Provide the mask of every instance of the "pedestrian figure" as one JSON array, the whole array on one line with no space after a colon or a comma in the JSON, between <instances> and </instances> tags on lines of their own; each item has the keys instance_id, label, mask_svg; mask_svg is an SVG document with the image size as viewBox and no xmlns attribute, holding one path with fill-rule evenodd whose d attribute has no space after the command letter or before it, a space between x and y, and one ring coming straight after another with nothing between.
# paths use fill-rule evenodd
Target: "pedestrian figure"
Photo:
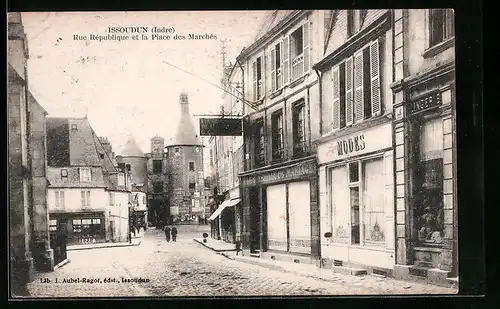
<instances>
[{"instance_id":1,"label":"pedestrian figure","mask_svg":"<svg viewBox=\"0 0 500 309\"><path fill-rule=\"evenodd\" d=\"M171 230L169 226L167 224L164 229L166 240L168 243L170 240L170 236Z\"/></svg>"},{"instance_id":2,"label":"pedestrian figure","mask_svg":"<svg viewBox=\"0 0 500 309\"><path fill-rule=\"evenodd\" d=\"M172 239L175 243L176 241L176 239L178 231L177 230L175 226L173 226L171 230Z\"/></svg>"}]
</instances>

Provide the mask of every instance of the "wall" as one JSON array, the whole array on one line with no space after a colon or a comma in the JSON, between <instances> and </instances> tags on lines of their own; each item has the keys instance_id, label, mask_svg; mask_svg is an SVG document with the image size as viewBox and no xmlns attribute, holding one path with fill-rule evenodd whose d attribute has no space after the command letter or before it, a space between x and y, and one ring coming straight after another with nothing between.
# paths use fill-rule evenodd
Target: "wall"
<instances>
[{"instance_id":1,"label":"wall","mask_svg":"<svg viewBox=\"0 0 500 309\"><path fill-rule=\"evenodd\" d=\"M407 29L405 40L404 44L405 44L408 62L407 60L408 75L413 75L431 68L445 61L455 60L455 52L454 45L439 53L432 57L424 57L424 52L428 50L429 46L429 32L428 9L412 9L410 10L404 10L406 13L407 19L404 23Z\"/></svg>"},{"instance_id":2,"label":"wall","mask_svg":"<svg viewBox=\"0 0 500 309\"><path fill-rule=\"evenodd\" d=\"M108 195L104 188L91 189L81 188L83 189L54 188L50 187L48 190L48 194L47 198L48 208L51 213L60 212L72 212L95 211L104 211L109 203ZM55 204L55 191L64 191L65 197L65 205L64 209L56 209ZM83 209L81 206L81 190L87 190L91 191L90 196L90 208Z\"/></svg>"},{"instance_id":3,"label":"wall","mask_svg":"<svg viewBox=\"0 0 500 309\"><path fill-rule=\"evenodd\" d=\"M131 168L131 181L136 184L142 184L146 187L143 189L147 190L148 183L148 179L147 158L145 157L122 157L124 163L130 164Z\"/></svg>"}]
</instances>

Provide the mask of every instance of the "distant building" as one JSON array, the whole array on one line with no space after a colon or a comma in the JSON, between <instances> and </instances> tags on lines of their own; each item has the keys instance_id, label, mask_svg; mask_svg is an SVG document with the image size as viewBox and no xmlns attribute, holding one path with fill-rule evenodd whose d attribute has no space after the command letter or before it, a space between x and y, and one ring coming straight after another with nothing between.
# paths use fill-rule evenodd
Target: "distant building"
<instances>
[{"instance_id":1,"label":"distant building","mask_svg":"<svg viewBox=\"0 0 500 309\"><path fill-rule=\"evenodd\" d=\"M169 176L166 168L167 164L166 159L167 154L164 150L164 137L156 136L151 139L151 152L146 154L147 164L147 188L148 212L149 222L155 226L161 226L169 220L169 204L167 192L167 188Z\"/></svg>"},{"instance_id":2,"label":"distant building","mask_svg":"<svg viewBox=\"0 0 500 309\"><path fill-rule=\"evenodd\" d=\"M132 215L131 221L134 226L146 226L148 222L147 219L147 208L148 176L147 164L148 160L145 154L140 149L132 135L130 135L119 156L117 156L117 166L122 169L125 168L129 168L128 173L130 173L131 181L131 185L132 201L134 209Z\"/></svg>"},{"instance_id":3,"label":"distant building","mask_svg":"<svg viewBox=\"0 0 500 309\"><path fill-rule=\"evenodd\" d=\"M69 244L104 242L123 242L128 240L130 197L130 177L126 169L121 170L117 168L112 155L108 153L92 128L87 118L48 118L47 122L48 174L50 185L48 192L48 200L50 215L50 228L55 229L62 224L67 228Z\"/></svg>"},{"instance_id":4,"label":"distant building","mask_svg":"<svg viewBox=\"0 0 500 309\"><path fill-rule=\"evenodd\" d=\"M188 95L182 92L179 97L179 101L181 113L180 118L175 136L171 139L165 147L166 151L168 178L168 191L170 211L171 218L184 218L193 216L203 216L205 207L203 194L204 190L204 183L203 144L193 124L189 109Z\"/></svg>"}]
</instances>

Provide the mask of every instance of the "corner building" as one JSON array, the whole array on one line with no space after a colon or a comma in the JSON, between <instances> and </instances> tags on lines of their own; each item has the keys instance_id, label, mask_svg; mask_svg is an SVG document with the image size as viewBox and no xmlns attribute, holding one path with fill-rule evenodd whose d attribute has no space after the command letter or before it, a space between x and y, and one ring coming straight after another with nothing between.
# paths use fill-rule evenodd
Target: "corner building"
<instances>
[{"instance_id":1,"label":"corner building","mask_svg":"<svg viewBox=\"0 0 500 309\"><path fill-rule=\"evenodd\" d=\"M244 80L245 98L254 109L248 109L244 118L244 172L240 174L241 199L243 212L242 229L243 251L264 258L295 260L304 263L318 263L320 256L317 169L315 149L310 142L317 137L317 121L311 121L319 117L319 110L313 108L314 102L319 100L319 87L317 74L311 68L311 64L321 59L324 47L324 32L326 11L301 10L303 11L273 11L268 14L251 45L244 49L237 59L244 71Z\"/></svg>"}]
</instances>

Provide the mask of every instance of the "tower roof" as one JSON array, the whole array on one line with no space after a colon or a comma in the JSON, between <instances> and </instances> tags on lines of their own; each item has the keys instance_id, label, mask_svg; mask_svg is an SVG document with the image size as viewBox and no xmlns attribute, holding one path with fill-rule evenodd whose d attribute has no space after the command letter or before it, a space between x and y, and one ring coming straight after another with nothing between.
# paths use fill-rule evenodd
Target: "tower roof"
<instances>
[{"instance_id":1,"label":"tower roof","mask_svg":"<svg viewBox=\"0 0 500 309\"><path fill-rule=\"evenodd\" d=\"M189 108L189 103L187 94L183 92L179 95L180 112L181 110L180 118L175 136L169 140L169 146L180 145L202 145L202 141L195 129L190 113Z\"/></svg>"},{"instance_id":2,"label":"tower roof","mask_svg":"<svg viewBox=\"0 0 500 309\"><path fill-rule=\"evenodd\" d=\"M121 156L126 157L144 157L144 153L142 152L140 148L137 144L133 136L129 134L127 141L124 146L120 154Z\"/></svg>"}]
</instances>

